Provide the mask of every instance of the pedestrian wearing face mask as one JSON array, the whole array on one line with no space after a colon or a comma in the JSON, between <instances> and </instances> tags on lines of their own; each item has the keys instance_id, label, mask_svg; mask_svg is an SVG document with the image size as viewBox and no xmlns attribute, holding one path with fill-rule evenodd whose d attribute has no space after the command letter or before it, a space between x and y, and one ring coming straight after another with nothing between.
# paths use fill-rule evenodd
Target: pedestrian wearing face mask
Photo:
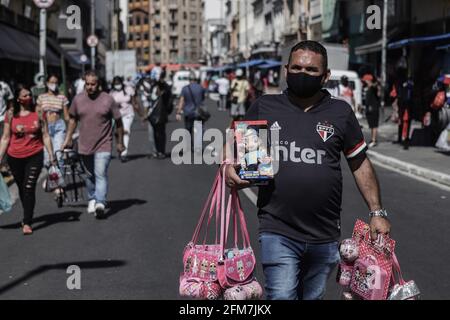
<instances>
[{"instance_id":1,"label":"pedestrian wearing face mask","mask_svg":"<svg viewBox=\"0 0 450 320\"><path fill-rule=\"evenodd\" d=\"M135 111L137 108L135 101L135 93L133 87L125 86L121 77L115 76L112 82L112 89L110 92L110 94L114 99L120 108L119 110L121 114L124 130L124 135L123 140L125 149L120 155L121 162L123 163L128 161L128 156L129 144L131 132L131 128L135 115Z\"/></svg>"},{"instance_id":2,"label":"pedestrian wearing face mask","mask_svg":"<svg viewBox=\"0 0 450 320\"><path fill-rule=\"evenodd\" d=\"M4 130L0 145L0 163L6 154L8 163L19 191L20 200L23 208L23 212L22 231L24 235L29 235L33 233L32 227L36 198L36 187L37 181L43 166L43 162L44 154L43 153L44 145L49 155L49 160L52 164L56 163L53 157L53 149L46 122L46 118L42 117L40 113L36 112L34 106L30 90L23 88L16 91L13 110L6 111Z\"/></svg>"},{"instance_id":3,"label":"pedestrian wearing face mask","mask_svg":"<svg viewBox=\"0 0 450 320\"><path fill-rule=\"evenodd\" d=\"M367 147L360 127L351 106L341 99L335 99L323 88L330 76L326 49L320 43L313 41L298 42L292 49L285 70L288 87L282 94L261 96L248 110L244 120L267 120L271 131L277 131L279 135L278 143L272 139L273 155L279 163L279 170L268 186L260 186L258 195L259 239L261 246L261 260L266 281L265 286L267 299L293 300L297 299L312 300L324 298L327 281L339 260L338 241L340 237L342 188L341 153L345 156L361 193L369 208L371 238L376 239L378 233L389 234L390 226L386 212L382 207L377 179L370 161L366 156ZM227 164L225 168L225 178L229 188L244 188L250 186L250 182L241 180L237 174L238 165Z\"/></svg>"},{"instance_id":4,"label":"pedestrian wearing face mask","mask_svg":"<svg viewBox=\"0 0 450 320\"><path fill-rule=\"evenodd\" d=\"M54 151L57 153L58 159L58 164L60 168L63 168L63 161L61 158L62 154L59 152L64 141L66 133L66 124L69 120L69 102L66 96L59 92L59 79L57 75L52 74L47 77L46 84L46 92L38 96L36 103L36 111L42 114L46 121L48 128L48 132L51 139ZM55 199L61 207L63 194L62 189L57 189L55 192ZM44 165L49 168L50 162L50 157L46 150L44 153ZM43 183L45 188L46 179Z\"/></svg>"},{"instance_id":5,"label":"pedestrian wearing face mask","mask_svg":"<svg viewBox=\"0 0 450 320\"><path fill-rule=\"evenodd\" d=\"M147 119L147 115L148 115L153 105L153 103L157 98L156 89L152 82L150 78L144 78L140 80L137 86L137 91L139 107L138 112L140 116L142 123L147 125L148 135L148 150L149 152L147 158L150 159L156 159L158 156L155 139L155 135L153 127Z\"/></svg>"}]
</instances>

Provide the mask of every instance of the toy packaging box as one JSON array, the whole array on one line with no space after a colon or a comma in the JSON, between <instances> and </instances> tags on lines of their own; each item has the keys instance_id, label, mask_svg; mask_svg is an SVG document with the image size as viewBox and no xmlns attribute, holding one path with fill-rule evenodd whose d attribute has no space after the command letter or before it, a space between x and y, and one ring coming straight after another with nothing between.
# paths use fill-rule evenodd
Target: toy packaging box
<instances>
[{"instance_id":1,"label":"toy packaging box","mask_svg":"<svg viewBox=\"0 0 450 320\"><path fill-rule=\"evenodd\" d=\"M273 179L274 175L273 164L272 158L270 154L270 141L267 121L263 120L259 121L234 121L234 131L236 146L236 154L237 161L240 165L239 177L243 180L247 180L257 185L262 185L267 184L269 180ZM265 130L265 134L261 134L260 130Z\"/></svg>"}]
</instances>

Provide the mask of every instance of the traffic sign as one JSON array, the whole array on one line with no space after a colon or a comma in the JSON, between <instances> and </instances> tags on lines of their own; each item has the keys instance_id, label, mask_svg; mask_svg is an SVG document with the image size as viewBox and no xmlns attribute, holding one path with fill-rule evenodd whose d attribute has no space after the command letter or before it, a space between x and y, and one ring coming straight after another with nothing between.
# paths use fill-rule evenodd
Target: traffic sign
<instances>
[{"instance_id":1,"label":"traffic sign","mask_svg":"<svg viewBox=\"0 0 450 320\"><path fill-rule=\"evenodd\" d=\"M97 36L93 35L91 35L87 38L87 42L88 46L92 48L92 47L96 47L97 46L99 41Z\"/></svg>"},{"instance_id":2,"label":"traffic sign","mask_svg":"<svg viewBox=\"0 0 450 320\"><path fill-rule=\"evenodd\" d=\"M44 84L44 80L45 74L41 73L37 73L34 77L34 83L37 85L42 85Z\"/></svg>"},{"instance_id":3,"label":"traffic sign","mask_svg":"<svg viewBox=\"0 0 450 320\"><path fill-rule=\"evenodd\" d=\"M54 1L55 0L33 0L36 6L41 9L47 9L53 5Z\"/></svg>"}]
</instances>

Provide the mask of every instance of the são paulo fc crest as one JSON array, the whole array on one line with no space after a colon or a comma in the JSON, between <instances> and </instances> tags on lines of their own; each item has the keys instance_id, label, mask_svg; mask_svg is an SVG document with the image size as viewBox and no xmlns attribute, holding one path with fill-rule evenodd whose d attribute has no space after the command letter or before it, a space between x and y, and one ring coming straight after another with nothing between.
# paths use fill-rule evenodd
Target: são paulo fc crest
<instances>
[{"instance_id":1,"label":"s\u00e3o paulo fc crest","mask_svg":"<svg viewBox=\"0 0 450 320\"><path fill-rule=\"evenodd\" d=\"M321 123L319 122L316 127L316 130L324 142L325 142L329 139L334 135L334 129L333 125L328 123L328 122Z\"/></svg>"}]
</instances>

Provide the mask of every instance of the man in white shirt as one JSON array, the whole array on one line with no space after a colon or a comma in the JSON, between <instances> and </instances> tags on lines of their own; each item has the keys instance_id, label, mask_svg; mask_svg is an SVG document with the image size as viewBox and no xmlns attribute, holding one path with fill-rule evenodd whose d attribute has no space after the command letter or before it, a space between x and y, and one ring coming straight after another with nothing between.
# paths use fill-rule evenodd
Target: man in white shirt
<instances>
[{"instance_id":1,"label":"man in white shirt","mask_svg":"<svg viewBox=\"0 0 450 320\"><path fill-rule=\"evenodd\" d=\"M218 85L218 90L220 97L218 103L218 110L221 111L225 111L226 109L227 98L229 91L230 87L230 83L228 79L222 75L222 77L221 77L214 82Z\"/></svg>"}]
</instances>

